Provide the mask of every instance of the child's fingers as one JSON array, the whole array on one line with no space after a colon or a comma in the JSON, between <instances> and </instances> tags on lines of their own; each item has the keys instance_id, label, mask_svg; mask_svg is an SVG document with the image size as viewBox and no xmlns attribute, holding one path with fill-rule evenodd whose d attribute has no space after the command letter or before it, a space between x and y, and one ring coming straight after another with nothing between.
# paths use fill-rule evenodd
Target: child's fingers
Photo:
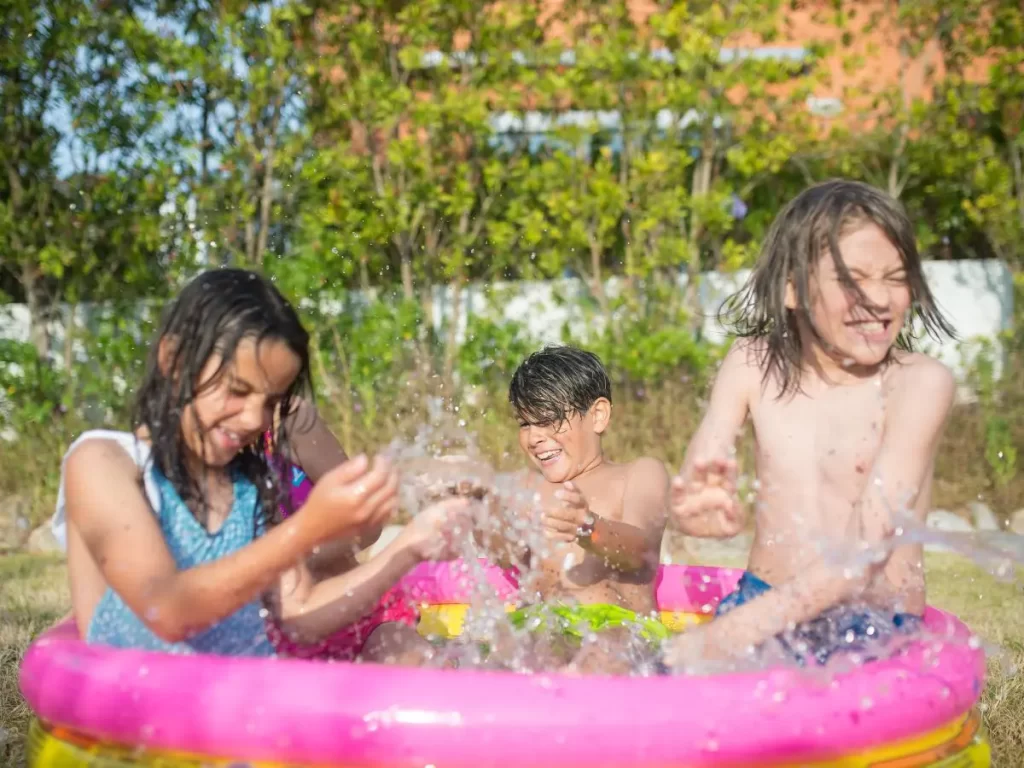
<instances>
[{"instance_id":1,"label":"child's fingers","mask_svg":"<svg viewBox=\"0 0 1024 768\"><path fill-rule=\"evenodd\" d=\"M374 457L370 470L358 480L359 494L364 499L368 498L387 485L393 482L397 489L397 474L389 461L381 456Z\"/></svg>"},{"instance_id":2,"label":"child's fingers","mask_svg":"<svg viewBox=\"0 0 1024 768\"><path fill-rule=\"evenodd\" d=\"M560 490L555 492L555 497L560 500L565 507L574 508L584 507L586 504L581 494L574 488L569 490Z\"/></svg>"},{"instance_id":3,"label":"child's fingers","mask_svg":"<svg viewBox=\"0 0 1024 768\"><path fill-rule=\"evenodd\" d=\"M576 536L575 532L565 532L546 528L544 531L545 538L549 540L570 543L576 541Z\"/></svg>"},{"instance_id":4,"label":"child's fingers","mask_svg":"<svg viewBox=\"0 0 1024 768\"><path fill-rule=\"evenodd\" d=\"M543 521L544 528L555 532L567 534L572 533L574 536L578 528L577 521L551 515L546 515Z\"/></svg>"},{"instance_id":5,"label":"child's fingers","mask_svg":"<svg viewBox=\"0 0 1024 768\"><path fill-rule=\"evenodd\" d=\"M386 510L391 503L397 504L398 479L396 473L391 473L385 477L385 482L378 488L366 496L362 506L370 510Z\"/></svg>"},{"instance_id":6,"label":"child's fingers","mask_svg":"<svg viewBox=\"0 0 1024 768\"><path fill-rule=\"evenodd\" d=\"M697 496L704 492L709 486L703 477L700 479L691 479L686 488L686 494L693 496Z\"/></svg>"},{"instance_id":7,"label":"child's fingers","mask_svg":"<svg viewBox=\"0 0 1024 768\"><path fill-rule=\"evenodd\" d=\"M344 462L329 472L327 477L342 484L347 484L353 482L366 473L369 463L367 456L364 454L360 454Z\"/></svg>"},{"instance_id":8,"label":"child's fingers","mask_svg":"<svg viewBox=\"0 0 1024 768\"><path fill-rule=\"evenodd\" d=\"M565 506L560 507L554 507L547 510L544 516L545 521L550 520L557 521L576 527L583 521L584 516L579 507Z\"/></svg>"},{"instance_id":9,"label":"child's fingers","mask_svg":"<svg viewBox=\"0 0 1024 768\"><path fill-rule=\"evenodd\" d=\"M735 488L738 477L738 467L735 459L728 459L720 460L719 465L719 472L723 479L723 484L728 487Z\"/></svg>"}]
</instances>

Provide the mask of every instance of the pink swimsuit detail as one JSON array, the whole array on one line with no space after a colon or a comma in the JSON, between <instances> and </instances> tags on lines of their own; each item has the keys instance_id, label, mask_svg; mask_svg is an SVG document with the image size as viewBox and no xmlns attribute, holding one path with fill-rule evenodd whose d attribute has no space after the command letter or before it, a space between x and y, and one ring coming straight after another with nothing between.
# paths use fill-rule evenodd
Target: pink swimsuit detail
<instances>
[{"instance_id":1,"label":"pink swimsuit detail","mask_svg":"<svg viewBox=\"0 0 1024 768\"><path fill-rule=\"evenodd\" d=\"M312 644L302 644L292 640L275 621L268 621L267 633L277 653L297 658L308 659L314 658L347 661L353 661L358 657L371 634L382 624L395 622L415 627L418 621L418 614L410 597L399 585L384 594L376 606L365 616L323 640ZM305 502L314 486L309 478L298 466L288 463L283 474L289 480L292 509L299 509ZM282 514L287 516L288 510L282 507Z\"/></svg>"}]
</instances>

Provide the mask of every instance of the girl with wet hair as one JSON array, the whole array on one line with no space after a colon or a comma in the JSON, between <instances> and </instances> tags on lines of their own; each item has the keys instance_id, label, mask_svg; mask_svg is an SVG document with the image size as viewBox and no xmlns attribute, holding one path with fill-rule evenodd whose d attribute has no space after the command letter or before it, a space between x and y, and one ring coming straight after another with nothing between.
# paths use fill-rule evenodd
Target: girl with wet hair
<instances>
[{"instance_id":1,"label":"girl with wet hair","mask_svg":"<svg viewBox=\"0 0 1024 768\"><path fill-rule=\"evenodd\" d=\"M276 412L292 414L299 392L310 393L309 338L293 308L269 281L252 271L227 269L205 272L189 283L169 306L151 350L147 370L139 391L133 432L92 429L71 445L64 459L53 531L67 546L73 612L82 637L91 643L181 653L268 655L274 652L265 628L270 613L288 633L315 641L357 620L372 607L383 591L435 545L423 531L406 537L399 554L375 568L320 581L311 578L305 558L322 544L381 526L397 509L397 475L385 459L358 456L323 474L300 507L294 509L276 468L285 464L294 419L282 419L271 445L264 438ZM458 510L450 506L428 514L441 521ZM280 507L291 514L281 521Z\"/></svg>"},{"instance_id":2,"label":"girl with wet hair","mask_svg":"<svg viewBox=\"0 0 1024 768\"><path fill-rule=\"evenodd\" d=\"M736 590L722 601L716 621L679 641L668 658L681 667L697 659L736 657L774 637L801 662L824 662L838 650L859 650L915 627L926 604L921 545L899 543L892 531L922 523L929 507L935 452L954 398L955 382L945 365L914 350L914 323L936 340L954 335L928 288L910 222L899 203L868 184L834 179L807 189L785 207L771 227L757 263L745 287L725 303L721 317L737 336L715 380L707 413L690 444L680 474L673 481L672 512L678 526L690 536L727 537L740 533L747 521L738 496L734 443L748 417L752 422L756 444L757 472L756 530L747 568Z\"/></svg>"}]
</instances>

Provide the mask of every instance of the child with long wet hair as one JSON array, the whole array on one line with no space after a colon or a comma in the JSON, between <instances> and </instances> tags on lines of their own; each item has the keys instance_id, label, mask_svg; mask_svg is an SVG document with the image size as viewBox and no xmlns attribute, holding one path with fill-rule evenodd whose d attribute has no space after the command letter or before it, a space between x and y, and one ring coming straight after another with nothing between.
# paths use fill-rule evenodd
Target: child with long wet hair
<instances>
[{"instance_id":1,"label":"child with long wet hair","mask_svg":"<svg viewBox=\"0 0 1024 768\"><path fill-rule=\"evenodd\" d=\"M741 531L746 521L737 493L734 442L749 416L756 441L758 493L755 536L747 568L736 591L721 602L716 621L680 639L669 659L678 666L696 658L731 658L760 647L772 637L801 662L824 662L838 650L863 650L868 642L892 637L894 630L914 629L926 603L921 546L901 544L892 537L900 511L922 524L930 502L934 456L955 396L952 373L938 361L914 351L913 322L935 339L954 336L926 284L912 225L899 203L870 185L834 179L811 187L792 200L774 221L747 286L726 302L721 316L737 337L718 372L706 414L689 447L680 475L673 481L672 510L679 528L691 536L730 537Z\"/></svg>"},{"instance_id":2,"label":"child with long wet hair","mask_svg":"<svg viewBox=\"0 0 1024 768\"><path fill-rule=\"evenodd\" d=\"M60 539L66 538L73 610L81 635L89 642L179 653L269 655L274 652L265 630L269 611L288 633L315 641L360 618L384 590L427 553L435 552L447 522L456 520L460 508L452 504L421 512L438 525L406 537L394 560L353 582L351 575L315 581L310 575L305 558L323 544L380 527L397 509L397 474L383 458L356 457L323 474L301 507L281 521L278 510L291 502L275 466L284 464L293 420L283 419L270 446L263 439L276 413L291 414L297 394L310 391L308 336L293 308L267 279L249 271L226 269L205 272L188 284L166 310L139 393L133 433L97 429L81 435L66 453L53 529Z\"/></svg>"}]
</instances>

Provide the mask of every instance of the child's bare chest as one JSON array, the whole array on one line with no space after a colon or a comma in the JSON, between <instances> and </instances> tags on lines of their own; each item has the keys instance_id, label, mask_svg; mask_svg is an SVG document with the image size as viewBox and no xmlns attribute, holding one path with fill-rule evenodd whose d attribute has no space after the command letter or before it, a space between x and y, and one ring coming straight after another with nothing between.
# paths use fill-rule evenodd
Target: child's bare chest
<instances>
[{"instance_id":1,"label":"child's bare chest","mask_svg":"<svg viewBox=\"0 0 1024 768\"><path fill-rule=\"evenodd\" d=\"M824 485L834 493L851 501L860 496L881 444L884 422L884 403L879 386L869 383L855 387L834 389L807 396L778 400L766 398L759 403L753 415L758 454L759 472L795 492L804 487L813 486L819 489Z\"/></svg>"}]
</instances>

